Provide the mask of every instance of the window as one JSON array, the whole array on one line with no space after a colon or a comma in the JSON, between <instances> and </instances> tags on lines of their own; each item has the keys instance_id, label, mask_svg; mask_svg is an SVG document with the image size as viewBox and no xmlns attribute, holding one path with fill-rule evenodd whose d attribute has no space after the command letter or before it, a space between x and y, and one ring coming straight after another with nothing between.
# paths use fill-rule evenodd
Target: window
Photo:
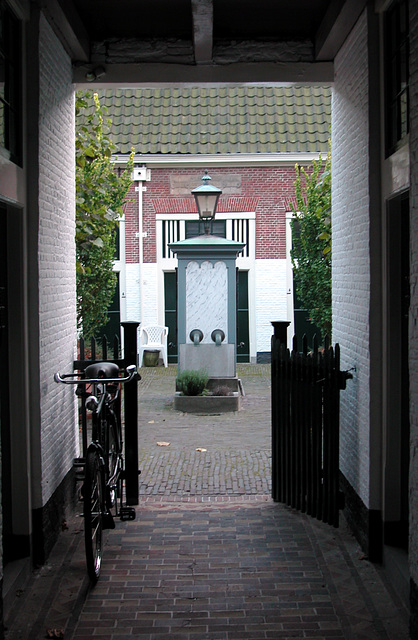
<instances>
[{"instance_id":1,"label":"window","mask_svg":"<svg viewBox=\"0 0 418 640\"><path fill-rule=\"evenodd\" d=\"M22 143L21 138L21 108L22 86L21 63L21 24L9 8L4 0L0 0L0 146L7 151L8 158L16 163L21 164Z\"/></svg>"},{"instance_id":2,"label":"window","mask_svg":"<svg viewBox=\"0 0 418 640\"><path fill-rule=\"evenodd\" d=\"M173 259L176 257L169 248L169 244L178 242L204 234L204 224L199 222L194 214L175 214L167 216L163 214L157 214L157 251L158 259ZM212 235L235 241L244 243L244 247L239 256L243 258L255 258L255 214L251 213L246 217L237 217L241 215L245 216L247 214L239 214L227 218L223 214L220 218L213 221L210 231Z\"/></svg>"},{"instance_id":3,"label":"window","mask_svg":"<svg viewBox=\"0 0 418 640\"><path fill-rule=\"evenodd\" d=\"M386 113L386 156L392 154L406 137L409 132L409 28L407 0L396 0L386 13L384 27L385 49L385 78L386 84L385 91Z\"/></svg>"},{"instance_id":4,"label":"window","mask_svg":"<svg viewBox=\"0 0 418 640\"><path fill-rule=\"evenodd\" d=\"M181 234L181 229L180 220L164 220L162 223L162 258L171 258L175 256L171 251L168 246L171 243L180 241L182 239Z\"/></svg>"},{"instance_id":5,"label":"window","mask_svg":"<svg viewBox=\"0 0 418 640\"><path fill-rule=\"evenodd\" d=\"M197 220L198 221L186 221L186 239L197 236L205 234L204 225L201 221ZM224 238L226 238L226 221L222 220L215 220L210 223L210 234Z\"/></svg>"}]
</instances>

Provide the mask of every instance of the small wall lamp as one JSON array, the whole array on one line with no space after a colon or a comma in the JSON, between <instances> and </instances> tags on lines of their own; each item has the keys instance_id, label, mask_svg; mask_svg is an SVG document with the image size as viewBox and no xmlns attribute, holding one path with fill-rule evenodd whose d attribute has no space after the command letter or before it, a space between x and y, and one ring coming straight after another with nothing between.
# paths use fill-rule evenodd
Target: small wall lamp
<instances>
[{"instance_id":1,"label":"small wall lamp","mask_svg":"<svg viewBox=\"0 0 418 640\"><path fill-rule=\"evenodd\" d=\"M100 66L90 70L85 74L85 78L88 82L92 82L98 79L106 74L104 67Z\"/></svg>"}]
</instances>

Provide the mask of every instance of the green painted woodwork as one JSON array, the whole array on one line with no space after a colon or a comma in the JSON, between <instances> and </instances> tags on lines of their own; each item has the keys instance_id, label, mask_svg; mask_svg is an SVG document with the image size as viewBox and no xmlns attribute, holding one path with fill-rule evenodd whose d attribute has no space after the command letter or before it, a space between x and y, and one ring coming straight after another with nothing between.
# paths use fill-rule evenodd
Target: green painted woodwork
<instances>
[{"instance_id":1,"label":"green painted woodwork","mask_svg":"<svg viewBox=\"0 0 418 640\"><path fill-rule=\"evenodd\" d=\"M250 358L249 347L249 320L248 287L248 271L243 271L237 270L237 306L236 310L237 314L237 336L236 340L237 346L237 362L249 362Z\"/></svg>"},{"instance_id":2,"label":"green painted woodwork","mask_svg":"<svg viewBox=\"0 0 418 640\"><path fill-rule=\"evenodd\" d=\"M164 291L165 313L165 326L167 326L169 330L168 337L168 360L169 364L176 364L178 361L178 350L177 327L177 272L164 272Z\"/></svg>"}]
</instances>

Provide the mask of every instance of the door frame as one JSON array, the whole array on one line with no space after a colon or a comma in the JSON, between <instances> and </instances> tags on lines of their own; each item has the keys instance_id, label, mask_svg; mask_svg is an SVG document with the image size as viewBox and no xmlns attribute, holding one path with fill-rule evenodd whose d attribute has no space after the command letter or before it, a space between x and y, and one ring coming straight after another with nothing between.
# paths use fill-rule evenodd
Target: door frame
<instances>
[{"instance_id":1,"label":"door frame","mask_svg":"<svg viewBox=\"0 0 418 640\"><path fill-rule=\"evenodd\" d=\"M8 390L9 400L9 421L10 437L9 444L10 466L10 496L9 514L3 513L3 523L7 515L12 519L9 531L9 558L3 558L7 568L7 560L30 559L32 547L31 440L29 413L29 388L28 373L30 369L28 362L29 345L27 327L28 316L27 309L27 288L26 271L27 259L25 247L26 227L24 210L1 203L2 213L5 217L7 226L6 245L8 271L7 276L8 295L7 300L7 313L8 325L7 336L9 360L8 373L9 381L13 381Z\"/></svg>"},{"instance_id":2,"label":"door frame","mask_svg":"<svg viewBox=\"0 0 418 640\"><path fill-rule=\"evenodd\" d=\"M384 290L385 306L384 322L385 358L383 393L384 446L383 451L383 507L384 541L392 546L407 549L408 531L408 480L409 458L409 395L408 338L408 300L402 299L409 287L409 252L410 248L409 227L409 191L387 200L386 211L385 250L385 281L386 285ZM402 283L405 277L407 282Z\"/></svg>"}]
</instances>

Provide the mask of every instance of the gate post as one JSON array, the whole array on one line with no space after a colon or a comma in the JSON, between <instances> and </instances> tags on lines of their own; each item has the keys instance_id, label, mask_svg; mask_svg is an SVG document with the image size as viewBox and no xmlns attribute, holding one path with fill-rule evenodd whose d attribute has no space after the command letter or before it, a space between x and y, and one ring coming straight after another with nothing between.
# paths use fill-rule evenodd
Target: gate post
<instances>
[{"instance_id":1,"label":"gate post","mask_svg":"<svg viewBox=\"0 0 418 640\"><path fill-rule=\"evenodd\" d=\"M125 439L125 457L126 501L127 505L137 505L139 501L138 476L138 382L135 377L132 381L124 386ZM120 323L124 329L124 357L125 367L137 363L137 329L140 323L133 321Z\"/></svg>"},{"instance_id":2,"label":"gate post","mask_svg":"<svg viewBox=\"0 0 418 640\"><path fill-rule=\"evenodd\" d=\"M274 329L274 333L271 338L271 416L272 420L271 431L272 459L272 497L274 501L279 501L282 489L280 482L279 475L281 471L279 459L280 454L279 443L279 419L278 415L279 409L279 383L278 376L280 352L280 344L287 348L287 329L290 324L288 321L272 321L271 323Z\"/></svg>"},{"instance_id":3,"label":"gate post","mask_svg":"<svg viewBox=\"0 0 418 640\"><path fill-rule=\"evenodd\" d=\"M290 324L290 321L272 321L271 323L274 329L274 338L279 340L281 344L287 345L287 329Z\"/></svg>"}]
</instances>

